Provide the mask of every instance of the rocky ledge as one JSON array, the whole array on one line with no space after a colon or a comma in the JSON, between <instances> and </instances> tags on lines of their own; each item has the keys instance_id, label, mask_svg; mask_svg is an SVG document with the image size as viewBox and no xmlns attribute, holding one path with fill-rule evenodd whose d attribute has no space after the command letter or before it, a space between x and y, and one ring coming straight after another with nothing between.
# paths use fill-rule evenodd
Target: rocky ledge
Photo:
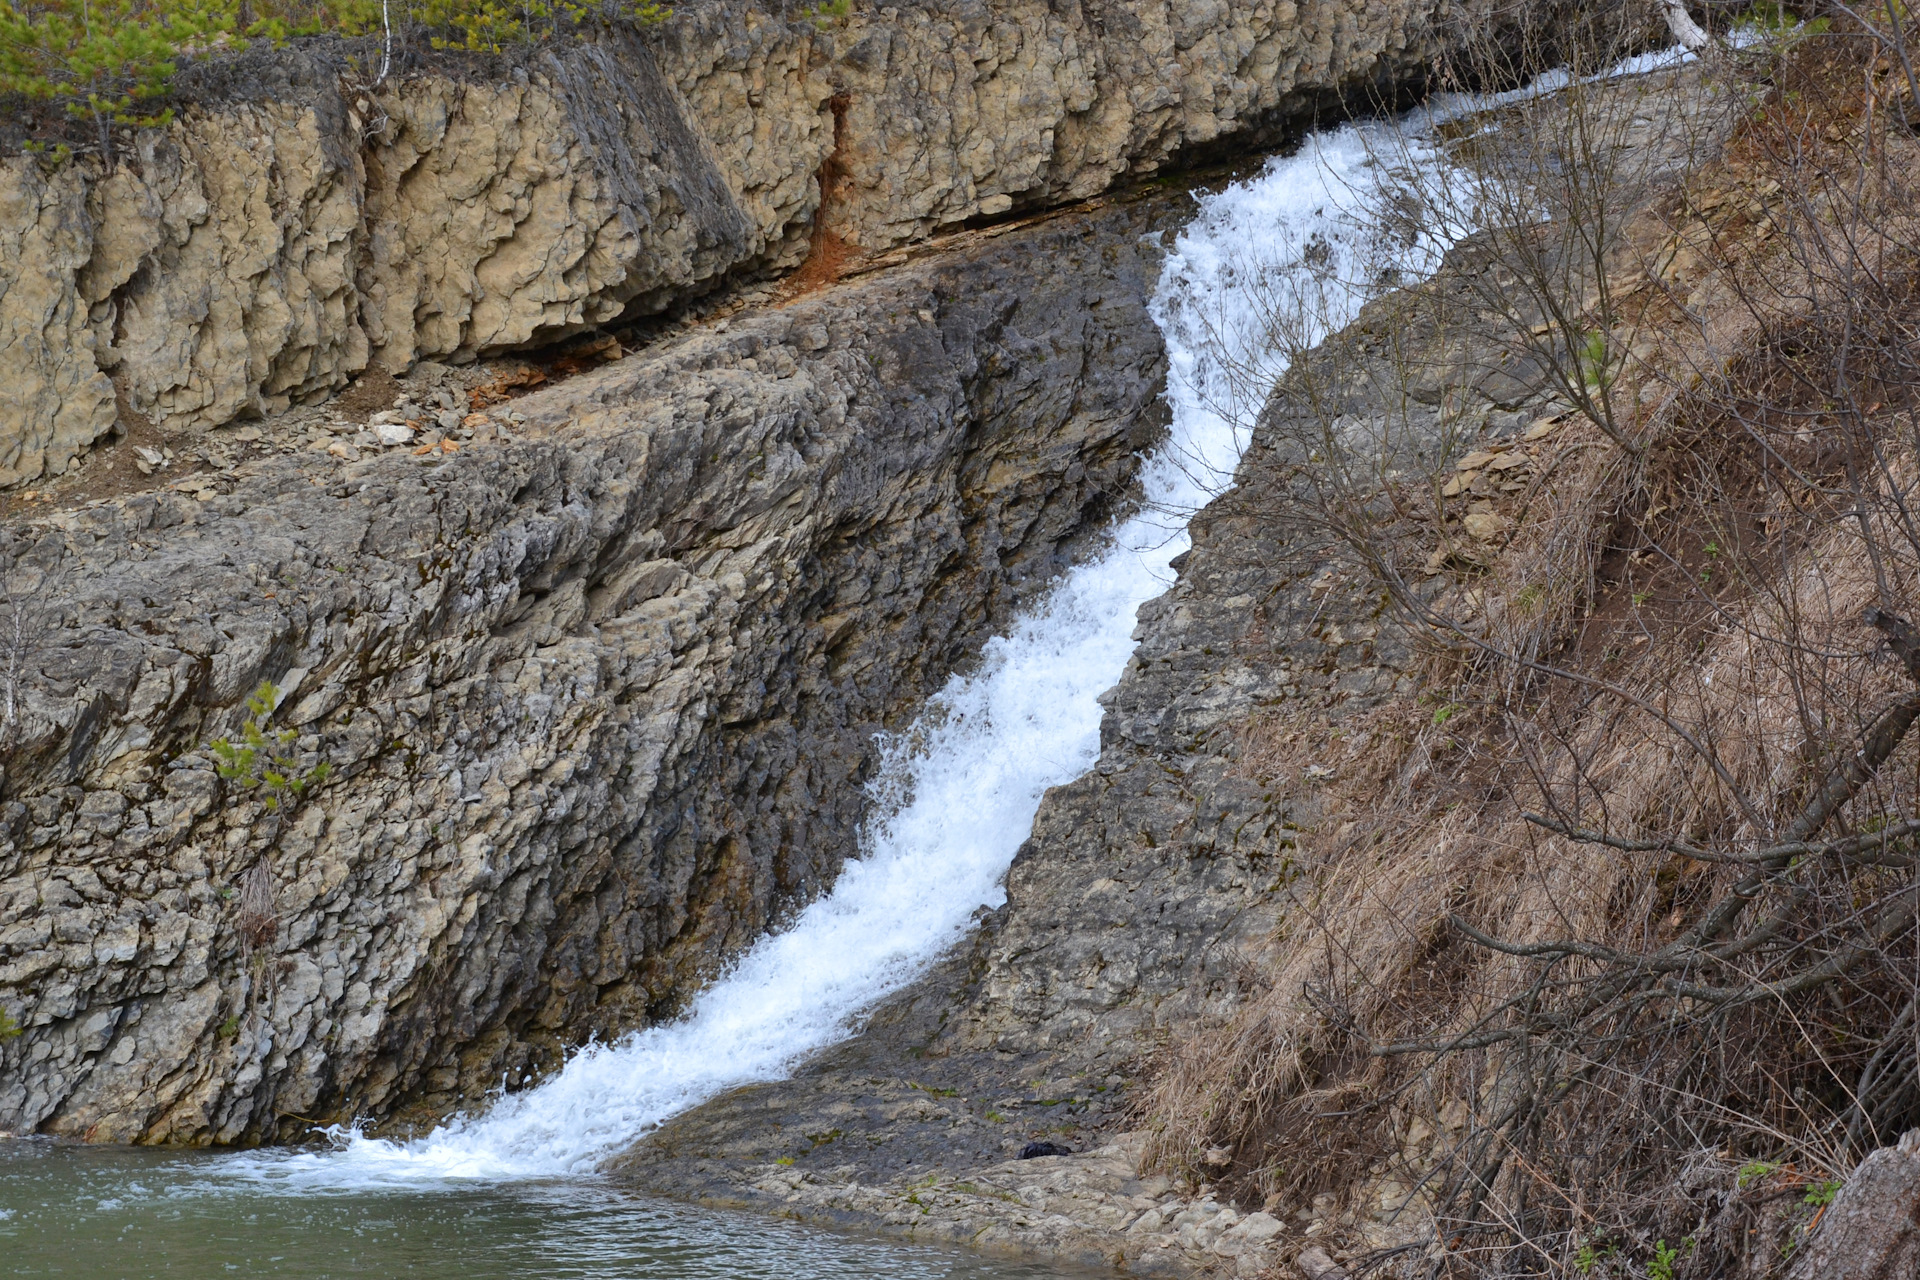
<instances>
[{"instance_id":1,"label":"rocky ledge","mask_svg":"<svg viewBox=\"0 0 1920 1280\"><path fill-rule=\"evenodd\" d=\"M875 730L923 697L1100 529L1158 424L1163 351L1144 309L1160 253L1150 232L1184 203L1146 198L989 233L796 301L698 328L514 402L504 437L344 460L314 448L272 453L234 469L16 524L8 531L4 803L0 805L0 1003L25 1033L0 1043L0 1128L126 1141L239 1142L305 1131L311 1120L428 1117L558 1061L567 1046L669 1016L717 965L830 884L860 822ZM303 770L325 761L332 777L278 812L219 776L206 744L241 727L246 697L271 679Z\"/></svg>"},{"instance_id":2,"label":"rocky ledge","mask_svg":"<svg viewBox=\"0 0 1920 1280\"><path fill-rule=\"evenodd\" d=\"M1084 200L1228 137L1253 144L1332 97L1417 76L1463 17L1441 0L1177 3L1155 0L932 0L812 18L746 0L707 0L645 31L489 60L437 56L375 81L350 47L324 41L197 66L181 77L177 120L139 134L110 168L89 157L51 169L32 155L0 159L0 349L9 352L10 394L0 409L0 486L70 471L102 437L139 419L180 438L329 397L370 366L401 374L420 358L459 363L662 310L731 280L790 271L818 246L835 256L879 252L966 224Z\"/></svg>"}]
</instances>

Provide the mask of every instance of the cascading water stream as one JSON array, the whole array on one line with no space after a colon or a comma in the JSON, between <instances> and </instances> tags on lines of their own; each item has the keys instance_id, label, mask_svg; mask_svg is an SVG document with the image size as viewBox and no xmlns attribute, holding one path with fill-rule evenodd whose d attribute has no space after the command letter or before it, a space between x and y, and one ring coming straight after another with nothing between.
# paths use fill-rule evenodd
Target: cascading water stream
<instances>
[{"instance_id":1,"label":"cascading water stream","mask_svg":"<svg viewBox=\"0 0 1920 1280\"><path fill-rule=\"evenodd\" d=\"M1342 284L1379 265L1380 250L1363 216L1377 155L1439 163L1420 137L1427 117L1350 126L1314 138L1249 180L1207 197L1168 259L1151 309L1169 351L1170 435L1142 466L1143 509L1115 532L1104 554L1074 570L1006 635L989 643L977 672L951 680L911 730L885 745L864 855L846 865L829 895L807 907L787 931L767 937L700 995L685 1019L582 1050L551 1080L408 1143L349 1136L335 1152L253 1156L247 1163L254 1177L277 1183L342 1189L451 1180L523 1178L585 1173L657 1124L731 1087L781 1077L805 1057L851 1034L861 1016L962 938L977 908L1004 900L1002 880L1046 790L1086 771L1098 756L1099 695L1114 684L1131 654L1135 611L1170 583L1169 561L1188 546L1185 519L1229 480L1258 406L1282 365L1272 325L1277 307L1289 313L1288 344L1315 338L1349 320L1362 298ZM1441 243L1401 245L1397 265L1410 274L1430 270Z\"/></svg>"},{"instance_id":2,"label":"cascading water stream","mask_svg":"<svg viewBox=\"0 0 1920 1280\"><path fill-rule=\"evenodd\" d=\"M1434 227L1418 242L1386 245L1364 215L1388 157L1398 183L1446 163L1426 139L1436 119L1489 103L1460 99L1396 121L1355 124L1309 138L1295 155L1271 161L1259 175L1206 198L1167 260L1151 310L1169 347L1170 436L1142 465L1143 509L1116 530L1105 553L1074 570L1006 636L990 642L977 672L951 680L911 730L886 744L863 856L847 864L829 895L807 907L787 931L766 937L700 995L685 1019L580 1050L553 1079L409 1143L346 1135L334 1152L245 1156L232 1172L288 1189L356 1189L585 1174L659 1123L733 1086L782 1077L807 1056L852 1034L864 1012L915 978L965 934L977 908L1004 900L1002 880L1046 790L1082 774L1098 757L1099 695L1115 683L1130 657L1136 608L1169 585L1169 561L1188 546L1185 518L1228 482L1261 401L1284 366L1284 354L1350 321L1365 295L1350 284L1392 267L1402 280L1431 272L1445 246L1446 229Z\"/></svg>"},{"instance_id":3,"label":"cascading water stream","mask_svg":"<svg viewBox=\"0 0 1920 1280\"><path fill-rule=\"evenodd\" d=\"M1207 198L1168 259L1152 310L1170 349L1170 437L1143 465L1144 508L1117 530L1104 554L1073 571L1004 637L991 641L976 673L953 679L912 729L886 745L863 857L847 864L830 894L807 908L788 930L766 938L700 995L686 1019L581 1050L554 1079L410 1143L351 1137L338 1152L262 1159L259 1174L307 1185L582 1174L665 1119L735 1085L779 1077L808 1055L850 1034L862 1013L911 980L964 935L977 908L1003 900L1002 880L1046 790L1086 771L1098 756L1099 694L1113 685L1131 655L1135 610L1169 585L1169 560L1186 548L1185 517L1229 479L1262 394L1248 370L1277 371L1266 338L1277 282L1316 291L1308 306L1322 326L1348 318L1324 284L1377 250L1354 211L1367 181L1374 133L1405 126L1353 125L1317 139L1249 181ZM1436 245L1407 246L1409 267L1426 265Z\"/></svg>"}]
</instances>

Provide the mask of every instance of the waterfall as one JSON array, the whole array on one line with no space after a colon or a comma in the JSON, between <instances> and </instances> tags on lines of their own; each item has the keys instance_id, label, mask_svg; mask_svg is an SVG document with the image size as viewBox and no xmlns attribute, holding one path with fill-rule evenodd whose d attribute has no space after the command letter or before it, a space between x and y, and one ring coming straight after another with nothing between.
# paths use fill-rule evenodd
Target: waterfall
<instances>
[{"instance_id":1,"label":"waterfall","mask_svg":"<svg viewBox=\"0 0 1920 1280\"><path fill-rule=\"evenodd\" d=\"M1078 567L986 650L976 671L950 680L911 729L886 742L860 858L847 863L830 893L806 908L786 931L766 937L699 995L684 1019L579 1050L552 1079L406 1143L343 1133L337 1151L243 1156L246 1177L291 1188L353 1188L585 1174L663 1121L733 1087L782 1077L808 1056L855 1033L865 1013L921 974L966 935L977 909L1004 901L1003 878L1046 790L1084 773L1098 757L1099 695L1117 681L1132 651L1135 610L1171 583L1170 560L1188 547L1185 518L1228 483L1256 413L1290 350L1348 322L1365 297L1353 284L1393 268L1402 280L1431 271L1445 247L1439 228L1420 242L1385 246L1363 215L1387 157L1399 174L1445 163L1426 139L1434 119L1480 104L1457 100L1396 121L1358 123L1309 137L1297 152L1218 193L1207 195L1167 258L1151 309L1169 347L1169 438L1142 463L1142 510L1114 531L1104 552ZM1285 319L1286 342L1276 340L1275 316Z\"/></svg>"}]
</instances>

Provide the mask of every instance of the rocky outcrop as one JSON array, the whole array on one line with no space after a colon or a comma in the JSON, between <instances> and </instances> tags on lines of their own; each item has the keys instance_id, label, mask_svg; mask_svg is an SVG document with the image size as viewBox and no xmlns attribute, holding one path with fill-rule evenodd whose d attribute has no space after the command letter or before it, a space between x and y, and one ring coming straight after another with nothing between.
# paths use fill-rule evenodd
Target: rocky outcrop
<instances>
[{"instance_id":1,"label":"rocky outcrop","mask_svg":"<svg viewBox=\"0 0 1920 1280\"><path fill-rule=\"evenodd\" d=\"M683 336L515 403L516 440L341 464L326 454L277 455L223 479L99 504L12 529L0 846L0 1003L25 1033L0 1043L0 1127L126 1141L229 1142L274 1135L282 1119L431 1114L556 1060L566 1045L669 1015L715 966L828 885L855 838L876 728L930 690L1097 528L1157 424L1162 348L1144 309L1159 252L1146 235L1168 205L1139 200L1003 233L970 234L956 250ZM217 775L204 744L239 727L244 697L272 679L305 768L326 761L334 774L305 801L276 813Z\"/></svg>"},{"instance_id":2,"label":"rocky outcrop","mask_svg":"<svg viewBox=\"0 0 1920 1280\"><path fill-rule=\"evenodd\" d=\"M326 43L203 66L183 80L180 118L140 136L110 175L89 159L50 171L32 156L0 162L0 335L17 391L0 410L0 485L64 471L116 422L115 385L130 409L173 433L198 431L329 395L372 362L398 372L420 358L461 362L670 306L736 274L785 271L804 258L817 230L862 251L880 251L971 221L1083 199L1229 136L1253 143L1332 95L1419 75L1459 16L1449 0L1173 3L1163 0L948 0L791 21L741 0L722 0L641 33L529 53L506 66L423 68L372 86L340 48Z\"/></svg>"},{"instance_id":3,"label":"rocky outcrop","mask_svg":"<svg viewBox=\"0 0 1920 1280\"><path fill-rule=\"evenodd\" d=\"M1070 0L924 0L920 3L865 7L809 37L832 93L837 142L825 224L856 246L880 250L966 221L1091 197L1123 177L1152 174L1183 153L1234 136L1246 147L1275 138L1318 105L1361 87L1392 85L1418 75L1469 7L1429 2L1296 4L1293 0ZM732 59L739 19L710 9L663 32L673 67L703 66L708 58ZM703 118L717 118L742 88L751 100L760 78L752 72L736 81L681 73L682 88Z\"/></svg>"},{"instance_id":4,"label":"rocky outcrop","mask_svg":"<svg viewBox=\"0 0 1920 1280\"><path fill-rule=\"evenodd\" d=\"M1795 1253L1787 1280L1887 1280L1920 1272L1920 1129L1905 1133L1897 1144L1875 1150L1863 1160L1820 1217L1817 1231Z\"/></svg>"},{"instance_id":5,"label":"rocky outcrop","mask_svg":"<svg viewBox=\"0 0 1920 1280\"><path fill-rule=\"evenodd\" d=\"M326 49L246 59L167 129L144 131L110 176L76 163L49 173L31 156L0 164L0 192L42 216L9 221L19 245L0 265L18 278L0 302L0 321L12 329L26 395L0 436L0 482L59 470L115 422L113 378L133 409L172 433L199 431L330 395L372 362L398 371L425 357L459 361L588 327L701 290L742 264L791 265L804 250L804 223L817 200L809 178L824 157L828 132L782 137L785 170L767 179L728 173L643 45L631 40L543 55L502 83L427 73L357 91Z\"/></svg>"}]
</instances>

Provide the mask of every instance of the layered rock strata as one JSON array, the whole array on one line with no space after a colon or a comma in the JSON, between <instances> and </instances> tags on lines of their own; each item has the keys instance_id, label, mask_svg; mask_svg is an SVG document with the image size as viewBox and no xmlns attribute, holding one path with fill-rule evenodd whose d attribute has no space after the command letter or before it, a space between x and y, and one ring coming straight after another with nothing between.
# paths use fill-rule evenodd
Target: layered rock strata
<instances>
[{"instance_id":1,"label":"layered rock strata","mask_svg":"<svg viewBox=\"0 0 1920 1280\"><path fill-rule=\"evenodd\" d=\"M866 251L880 251L966 222L1083 199L1225 137L1253 141L1332 95L1416 76L1464 20L1449 0L1173 3L1168 0L937 0L834 17L781 17L744 0L715 0L640 34L528 53L514 64L418 70L375 84L343 48L324 43L205 66L182 79L183 111L166 129L144 131L109 173L90 158L49 171L35 156L0 160L0 337L16 391L0 409L0 485L65 470L117 422L117 399L169 432L196 431L328 396L373 362L398 373L420 358L460 362L673 305L732 274L778 272L798 264L819 233Z\"/></svg>"},{"instance_id":2,"label":"layered rock strata","mask_svg":"<svg viewBox=\"0 0 1920 1280\"><path fill-rule=\"evenodd\" d=\"M996 234L778 309L736 316L517 402L517 440L341 464L313 453L252 463L201 501L164 489L13 527L7 551L5 803L0 803L0 1004L25 1032L0 1044L0 1128L129 1141L236 1142L349 1116L429 1115L557 1060L565 1045L669 1015L720 962L827 886L855 841L876 728L932 688L1098 527L1158 424L1162 349L1143 308L1158 264L1151 229L1168 202L1137 201ZM218 775L205 744L240 727L245 697L271 679L304 769L326 761L333 776L279 813Z\"/></svg>"},{"instance_id":3,"label":"layered rock strata","mask_svg":"<svg viewBox=\"0 0 1920 1280\"><path fill-rule=\"evenodd\" d=\"M775 168L734 162L703 133L645 45L631 39L539 55L501 81L426 73L357 89L341 56L325 47L244 58L217 84L185 84L201 100L166 129L143 131L110 175L81 162L47 172L33 156L0 162L0 194L11 244L0 249L0 323L23 393L0 423L0 482L59 470L116 422L115 392L168 433L197 431L330 395L372 362L400 372L422 357L458 360L571 332L698 292L743 265L790 266L806 251L805 225L818 200L812 177L831 145L799 49L763 71L762 97L773 115L763 149L783 158Z\"/></svg>"}]
</instances>

